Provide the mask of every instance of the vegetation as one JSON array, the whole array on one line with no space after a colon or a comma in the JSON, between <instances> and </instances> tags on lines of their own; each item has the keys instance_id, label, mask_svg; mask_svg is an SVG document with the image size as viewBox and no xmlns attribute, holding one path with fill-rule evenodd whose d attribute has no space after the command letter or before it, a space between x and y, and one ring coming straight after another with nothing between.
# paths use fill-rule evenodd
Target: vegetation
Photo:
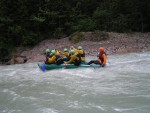
<instances>
[{"instance_id":1,"label":"vegetation","mask_svg":"<svg viewBox=\"0 0 150 113\"><path fill-rule=\"evenodd\" d=\"M0 0L0 52L1 52L0 56L0 60L6 56L11 52L14 47L25 46L32 46L42 40L48 37L51 38L59 38L66 35L68 36L73 33L79 31L77 32L82 32L99 30L103 31L126 32L150 32L150 0Z\"/></svg>"}]
</instances>

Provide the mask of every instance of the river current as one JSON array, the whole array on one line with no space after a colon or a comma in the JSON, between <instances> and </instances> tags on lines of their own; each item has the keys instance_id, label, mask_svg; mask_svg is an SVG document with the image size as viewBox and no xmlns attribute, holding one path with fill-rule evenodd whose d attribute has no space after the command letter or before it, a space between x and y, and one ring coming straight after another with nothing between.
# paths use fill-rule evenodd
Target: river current
<instances>
[{"instance_id":1,"label":"river current","mask_svg":"<svg viewBox=\"0 0 150 113\"><path fill-rule=\"evenodd\" d=\"M95 69L91 68L73 69L65 69L53 70L42 72L38 67L36 63L21 64L6 66L0 66L0 113L150 113L150 52L143 53L134 53L119 55L114 55L108 56L109 60L105 68L99 68ZM94 59L97 57L88 57L87 60Z\"/></svg>"}]
</instances>

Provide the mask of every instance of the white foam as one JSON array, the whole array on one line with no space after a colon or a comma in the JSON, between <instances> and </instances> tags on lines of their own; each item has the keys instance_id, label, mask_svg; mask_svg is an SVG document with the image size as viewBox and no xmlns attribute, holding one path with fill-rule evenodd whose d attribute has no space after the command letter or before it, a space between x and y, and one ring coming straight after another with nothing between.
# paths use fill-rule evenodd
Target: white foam
<instances>
[{"instance_id":1,"label":"white foam","mask_svg":"<svg viewBox=\"0 0 150 113\"><path fill-rule=\"evenodd\" d=\"M13 71L7 75L11 76L14 76L16 73L16 71Z\"/></svg>"},{"instance_id":2,"label":"white foam","mask_svg":"<svg viewBox=\"0 0 150 113\"><path fill-rule=\"evenodd\" d=\"M58 113L58 111L50 108L44 108L41 110L39 110L43 113Z\"/></svg>"}]
</instances>

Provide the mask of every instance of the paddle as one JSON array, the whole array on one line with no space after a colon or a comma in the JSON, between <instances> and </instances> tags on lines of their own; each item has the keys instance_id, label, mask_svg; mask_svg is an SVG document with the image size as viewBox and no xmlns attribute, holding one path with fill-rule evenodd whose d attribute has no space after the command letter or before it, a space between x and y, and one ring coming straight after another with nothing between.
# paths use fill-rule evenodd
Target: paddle
<instances>
[{"instance_id":1,"label":"paddle","mask_svg":"<svg viewBox=\"0 0 150 113\"><path fill-rule=\"evenodd\" d=\"M44 62L43 65L41 68L44 73L46 71L46 67Z\"/></svg>"},{"instance_id":2,"label":"paddle","mask_svg":"<svg viewBox=\"0 0 150 113\"><path fill-rule=\"evenodd\" d=\"M110 65L110 62L108 57L107 55L107 60Z\"/></svg>"},{"instance_id":3,"label":"paddle","mask_svg":"<svg viewBox=\"0 0 150 113\"><path fill-rule=\"evenodd\" d=\"M64 69L66 69L68 64L64 63Z\"/></svg>"}]
</instances>

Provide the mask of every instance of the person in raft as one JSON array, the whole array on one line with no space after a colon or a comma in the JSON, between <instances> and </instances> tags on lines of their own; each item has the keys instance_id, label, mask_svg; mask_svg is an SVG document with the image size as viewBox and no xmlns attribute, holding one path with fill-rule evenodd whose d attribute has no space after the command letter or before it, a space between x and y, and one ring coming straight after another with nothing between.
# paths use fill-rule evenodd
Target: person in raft
<instances>
[{"instance_id":1,"label":"person in raft","mask_svg":"<svg viewBox=\"0 0 150 113\"><path fill-rule=\"evenodd\" d=\"M95 64L99 64L103 67L106 66L107 56L105 52L104 53L104 48L102 47L99 48L99 53L97 57L98 57L98 60L92 60L87 64L89 65L93 63Z\"/></svg>"},{"instance_id":2,"label":"person in raft","mask_svg":"<svg viewBox=\"0 0 150 113\"><path fill-rule=\"evenodd\" d=\"M65 57L64 59L63 57L64 61L69 61L69 52L66 47L65 49L64 47L64 51L59 53Z\"/></svg>"},{"instance_id":3,"label":"person in raft","mask_svg":"<svg viewBox=\"0 0 150 113\"><path fill-rule=\"evenodd\" d=\"M56 50L51 50L51 55L52 55L49 59L48 57L48 62L47 60L46 64L55 64L59 65L64 63L64 62L61 56L58 54Z\"/></svg>"},{"instance_id":4,"label":"person in raft","mask_svg":"<svg viewBox=\"0 0 150 113\"><path fill-rule=\"evenodd\" d=\"M81 57L81 62L85 62L85 53L82 47L83 46L78 46L78 49L77 49L72 46L71 47L74 51L79 53Z\"/></svg>"},{"instance_id":5,"label":"person in raft","mask_svg":"<svg viewBox=\"0 0 150 113\"><path fill-rule=\"evenodd\" d=\"M45 63L46 62L48 62L48 58L52 57L51 56L51 52L50 49L46 49L45 54L44 52L46 59Z\"/></svg>"},{"instance_id":6,"label":"person in raft","mask_svg":"<svg viewBox=\"0 0 150 113\"><path fill-rule=\"evenodd\" d=\"M64 64L67 64L65 65L70 64L74 64L75 66L79 66L81 63L81 57L79 53L75 52L74 48L73 50L72 48L70 51L70 60Z\"/></svg>"}]
</instances>

